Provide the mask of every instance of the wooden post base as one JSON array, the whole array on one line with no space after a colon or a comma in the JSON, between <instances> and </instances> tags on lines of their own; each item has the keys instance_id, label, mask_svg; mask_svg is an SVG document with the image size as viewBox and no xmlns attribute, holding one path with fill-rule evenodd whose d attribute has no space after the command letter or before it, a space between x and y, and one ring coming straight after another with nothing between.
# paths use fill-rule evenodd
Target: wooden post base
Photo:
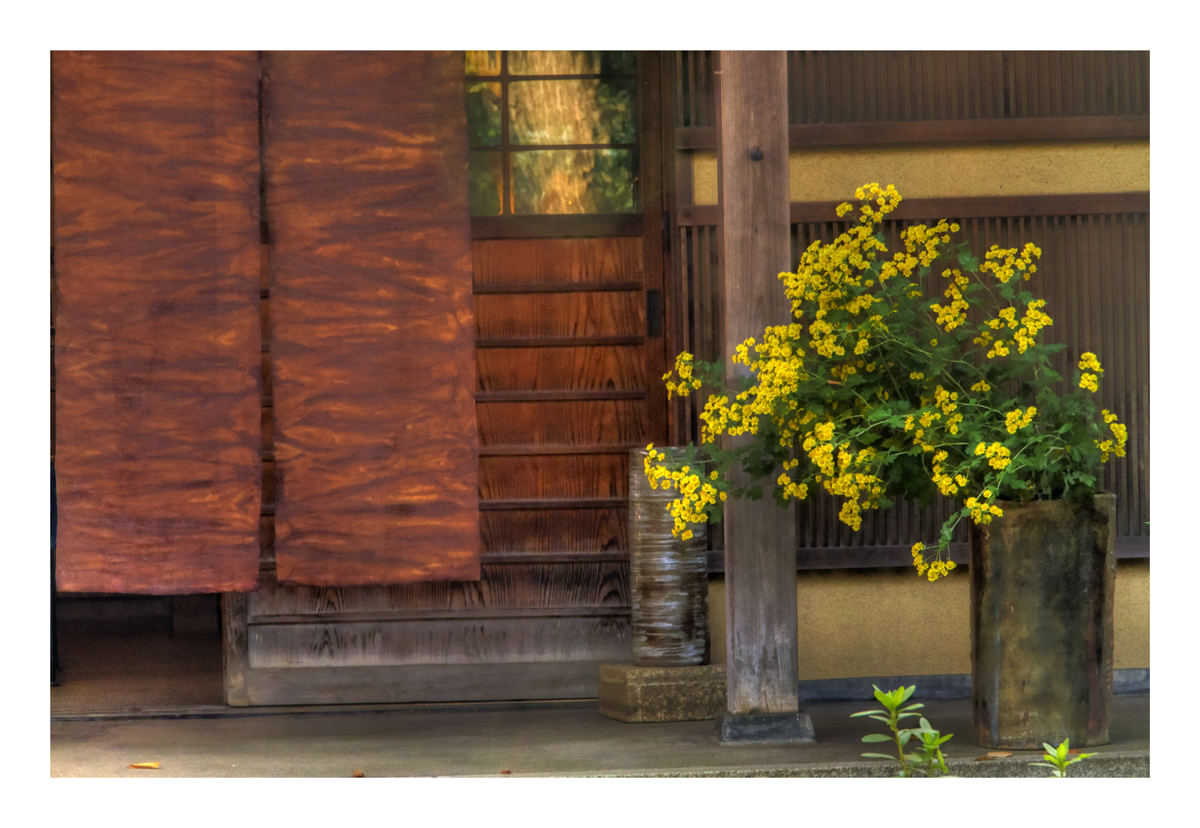
<instances>
[{"instance_id":1,"label":"wooden post base","mask_svg":"<svg viewBox=\"0 0 1200 828\"><path fill-rule=\"evenodd\" d=\"M763 714L737 714L722 712L717 717L717 727L718 739L722 745L756 744L807 743L816 742L811 718L807 712L801 710L793 713Z\"/></svg>"}]
</instances>

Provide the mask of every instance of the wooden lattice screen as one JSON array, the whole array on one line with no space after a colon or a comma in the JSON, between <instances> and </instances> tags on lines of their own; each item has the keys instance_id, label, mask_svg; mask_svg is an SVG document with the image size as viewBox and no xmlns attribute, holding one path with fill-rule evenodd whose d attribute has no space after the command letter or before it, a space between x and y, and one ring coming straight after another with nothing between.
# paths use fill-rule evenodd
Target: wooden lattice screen
<instances>
[{"instance_id":1,"label":"wooden lattice screen","mask_svg":"<svg viewBox=\"0 0 1200 828\"><path fill-rule=\"evenodd\" d=\"M789 123L799 124L934 120L1139 115L1149 115L1149 52L904 51L864 52L789 52Z\"/></svg>"}]
</instances>

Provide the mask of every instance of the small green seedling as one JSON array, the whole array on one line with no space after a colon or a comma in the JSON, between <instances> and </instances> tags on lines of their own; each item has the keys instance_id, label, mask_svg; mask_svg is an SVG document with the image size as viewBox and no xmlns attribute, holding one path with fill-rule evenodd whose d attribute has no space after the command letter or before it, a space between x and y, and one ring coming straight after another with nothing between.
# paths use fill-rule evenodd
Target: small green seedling
<instances>
[{"instance_id":1,"label":"small green seedling","mask_svg":"<svg viewBox=\"0 0 1200 828\"><path fill-rule=\"evenodd\" d=\"M897 746L898 756L864 752L863 757L897 761L899 768L898 777L912 777L915 768L923 768L926 776L935 776L937 771L944 775L948 772L940 746L950 739L954 734L942 735L931 727L927 719L919 717L919 728L903 728L899 726L902 719L919 716L915 711L925 707L921 702L901 707L915 693L915 685L906 688L902 686L890 692L883 692L873 684L875 698L886 708L857 712L850 717L868 716L889 726L891 734L869 734L861 739L865 743L892 741ZM920 752L908 755L904 754L904 747L915 736L920 744Z\"/></svg>"},{"instance_id":2,"label":"small green seedling","mask_svg":"<svg viewBox=\"0 0 1200 828\"><path fill-rule=\"evenodd\" d=\"M1080 753L1070 758L1069 751L1069 739L1064 739L1062 743L1056 748L1047 743L1042 744L1046 752L1043 758L1048 761L1030 763L1031 766L1045 766L1053 769L1052 777L1067 778L1067 767L1097 754L1091 753Z\"/></svg>"}]
</instances>

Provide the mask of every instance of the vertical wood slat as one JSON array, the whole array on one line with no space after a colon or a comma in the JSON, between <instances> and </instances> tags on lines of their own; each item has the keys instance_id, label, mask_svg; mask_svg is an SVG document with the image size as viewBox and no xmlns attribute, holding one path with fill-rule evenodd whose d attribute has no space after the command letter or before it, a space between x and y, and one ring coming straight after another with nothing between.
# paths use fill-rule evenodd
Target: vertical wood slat
<instances>
[{"instance_id":1,"label":"vertical wood slat","mask_svg":"<svg viewBox=\"0 0 1200 828\"><path fill-rule=\"evenodd\" d=\"M259 453L258 186L258 62L254 52L55 52L51 68L56 312L55 349L56 461L58 500L57 588L66 591L172 594L254 588L258 571L258 520L261 480Z\"/></svg>"}]
</instances>

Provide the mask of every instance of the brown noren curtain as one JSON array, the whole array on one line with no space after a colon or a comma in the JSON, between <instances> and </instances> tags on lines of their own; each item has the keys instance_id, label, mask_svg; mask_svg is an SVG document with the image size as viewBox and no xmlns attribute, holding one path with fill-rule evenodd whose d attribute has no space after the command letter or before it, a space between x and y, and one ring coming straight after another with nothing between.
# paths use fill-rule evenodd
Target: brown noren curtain
<instances>
[{"instance_id":1,"label":"brown noren curtain","mask_svg":"<svg viewBox=\"0 0 1200 828\"><path fill-rule=\"evenodd\" d=\"M257 585L259 506L261 497L260 412L258 64L255 53L59 52L52 57L54 225L58 306L55 337L58 516L57 586L64 591L175 593L247 590Z\"/></svg>"},{"instance_id":2,"label":"brown noren curtain","mask_svg":"<svg viewBox=\"0 0 1200 828\"><path fill-rule=\"evenodd\" d=\"M277 493L275 554L279 581L322 586L478 579L480 570L471 259L462 54L421 52L264 54L264 158L270 243L271 343Z\"/></svg>"}]
</instances>

